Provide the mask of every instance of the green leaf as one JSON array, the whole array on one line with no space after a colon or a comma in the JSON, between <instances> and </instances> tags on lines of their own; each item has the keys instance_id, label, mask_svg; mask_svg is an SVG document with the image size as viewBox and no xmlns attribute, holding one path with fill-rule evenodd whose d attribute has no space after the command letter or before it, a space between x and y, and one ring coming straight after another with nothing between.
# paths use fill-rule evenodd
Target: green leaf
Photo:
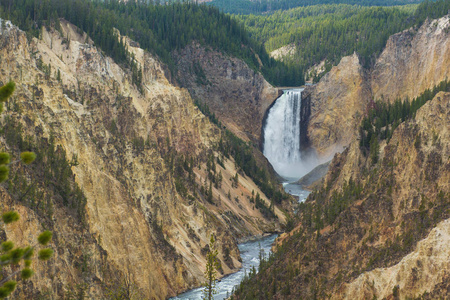
<instances>
[{"instance_id":1,"label":"green leaf","mask_svg":"<svg viewBox=\"0 0 450 300\"><path fill-rule=\"evenodd\" d=\"M9 171L9 167L8 167L4 165L0 165L0 183L6 180L7 178L8 180Z\"/></svg>"},{"instance_id":2,"label":"green leaf","mask_svg":"<svg viewBox=\"0 0 450 300\"><path fill-rule=\"evenodd\" d=\"M2 215L3 222L6 224L8 224L16 221L19 220L19 215L18 213L14 211L9 211L11 212L7 212Z\"/></svg>"},{"instance_id":3,"label":"green leaf","mask_svg":"<svg viewBox=\"0 0 450 300\"><path fill-rule=\"evenodd\" d=\"M41 260L45 260L43 261L50 259L53 254L53 250L49 248L45 248L47 249L43 249L39 251L38 256L38 258Z\"/></svg>"},{"instance_id":4,"label":"green leaf","mask_svg":"<svg viewBox=\"0 0 450 300\"><path fill-rule=\"evenodd\" d=\"M32 269L28 268L24 268L21 272L21 278L25 280L29 279L34 273Z\"/></svg>"},{"instance_id":5,"label":"green leaf","mask_svg":"<svg viewBox=\"0 0 450 300\"><path fill-rule=\"evenodd\" d=\"M0 88L0 102L4 102L11 96L15 89L15 83L11 81L8 83Z\"/></svg>"},{"instance_id":6,"label":"green leaf","mask_svg":"<svg viewBox=\"0 0 450 300\"><path fill-rule=\"evenodd\" d=\"M24 258L26 260L31 259L32 255L33 257L34 252L34 248L33 248L29 246L24 249L23 259Z\"/></svg>"},{"instance_id":7,"label":"green leaf","mask_svg":"<svg viewBox=\"0 0 450 300\"><path fill-rule=\"evenodd\" d=\"M14 248L14 243L11 241L6 241L1 244L2 250L2 251L6 252Z\"/></svg>"},{"instance_id":8,"label":"green leaf","mask_svg":"<svg viewBox=\"0 0 450 300\"><path fill-rule=\"evenodd\" d=\"M38 242L42 245L47 245L50 240L51 240L52 236L52 232L47 230L41 233L38 238Z\"/></svg>"},{"instance_id":9,"label":"green leaf","mask_svg":"<svg viewBox=\"0 0 450 300\"><path fill-rule=\"evenodd\" d=\"M20 155L23 163L28 164L32 163L36 158L36 154L33 152L22 152Z\"/></svg>"},{"instance_id":10,"label":"green leaf","mask_svg":"<svg viewBox=\"0 0 450 300\"><path fill-rule=\"evenodd\" d=\"M16 288L17 282L15 281L8 281L2 286L5 288L11 293L13 290L14 292L15 286Z\"/></svg>"},{"instance_id":11,"label":"green leaf","mask_svg":"<svg viewBox=\"0 0 450 300\"><path fill-rule=\"evenodd\" d=\"M8 153L4 152L0 152L0 165L2 165L9 164L10 162L10 155Z\"/></svg>"},{"instance_id":12,"label":"green leaf","mask_svg":"<svg viewBox=\"0 0 450 300\"><path fill-rule=\"evenodd\" d=\"M3 104L4 103L0 102L0 113L4 112L3 111Z\"/></svg>"}]
</instances>

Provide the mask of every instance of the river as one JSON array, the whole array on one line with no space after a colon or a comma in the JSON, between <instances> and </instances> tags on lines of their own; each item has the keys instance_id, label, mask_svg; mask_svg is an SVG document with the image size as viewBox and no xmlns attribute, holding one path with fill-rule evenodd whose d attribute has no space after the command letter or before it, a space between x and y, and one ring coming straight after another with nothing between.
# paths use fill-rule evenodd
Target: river
<instances>
[{"instance_id":1,"label":"river","mask_svg":"<svg viewBox=\"0 0 450 300\"><path fill-rule=\"evenodd\" d=\"M294 182L284 182L283 185L285 192L286 192L294 196L298 197L298 202L304 202L310 193L310 191L304 190L301 185L293 183Z\"/></svg>"},{"instance_id":2,"label":"river","mask_svg":"<svg viewBox=\"0 0 450 300\"><path fill-rule=\"evenodd\" d=\"M275 234L260 239L239 244L238 246L242 260L242 267L240 270L221 279L221 281L216 283L216 288L218 293L214 295L214 300L219 300L226 299L227 295L231 295L233 288L241 282L245 275L254 265L256 269L259 265L259 252L260 246L264 251L266 258L271 251L271 247L277 235ZM179 295L170 299L175 300L194 300L201 299L203 288L198 288Z\"/></svg>"},{"instance_id":3,"label":"river","mask_svg":"<svg viewBox=\"0 0 450 300\"><path fill-rule=\"evenodd\" d=\"M303 202L310 193L302 189L300 185L294 184L298 179L306 174L318 164L314 159L303 157L301 150L301 94L304 89L286 89L281 97L279 97L271 108L268 114L263 131L264 137L263 153L270 162L278 174L285 179L283 186L285 191L297 197L299 202ZM218 292L213 299L226 299L227 295L231 294L233 287L239 284L246 274L253 266L258 267L259 263L259 243L267 255L270 252L271 246L277 235L272 235L262 239L243 243L238 245L242 261L242 268L237 272L223 278L216 286ZM174 300L182 299L187 300L194 300L201 299L203 288L198 288L171 298Z\"/></svg>"}]
</instances>

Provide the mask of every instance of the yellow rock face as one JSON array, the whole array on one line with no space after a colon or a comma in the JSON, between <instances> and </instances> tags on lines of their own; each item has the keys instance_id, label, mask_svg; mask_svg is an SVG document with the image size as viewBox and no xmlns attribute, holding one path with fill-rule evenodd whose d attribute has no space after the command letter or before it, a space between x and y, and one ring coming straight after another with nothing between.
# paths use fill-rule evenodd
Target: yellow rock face
<instances>
[{"instance_id":1,"label":"yellow rock face","mask_svg":"<svg viewBox=\"0 0 450 300\"><path fill-rule=\"evenodd\" d=\"M314 87L312 91L307 90L305 94L310 95L311 107L311 112L310 121L308 127L308 135L313 147L317 150L319 156L324 158L329 157L350 143L356 132L356 126L369 100L365 96L369 93L365 80L365 72L360 64L358 56L354 55L343 58L338 66L333 67L331 71L323 77L321 81Z\"/></svg>"},{"instance_id":2,"label":"yellow rock face","mask_svg":"<svg viewBox=\"0 0 450 300\"><path fill-rule=\"evenodd\" d=\"M389 38L385 49L377 61L371 76L371 87L374 99L384 99L387 101L393 101L398 98L403 99L408 96L411 99L421 94L424 90L433 88L435 85L449 77L450 71L450 29L449 16L444 17L436 20L427 20L418 30L410 29L394 35Z\"/></svg>"},{"instance_id":3,"label":"yellow rock face","mask_svg":"<svg viewBox=\"0 0 450 300\"><path fill-rule=\"evenodd\" d=\"M392 225L381 230L373 245L381 248L385 240L394 236L405 234L402 229L401 223L408 219L406 215L417 213L421 209L419 205L423 198L435 203L439 201L438 191L448 196L450 189L450 145L450 93L440 92L430 101L417 111L415 119L410 122L403 123L396 129L388 146L382 145L380 157L387 157L394 147L397 155L393 157L396 164L392 170L395 180L392 197ZM446 219L435 225L428 235L415 246L413 251L404 256L399 262L384 268L378 268L365 272L349 283L343 283L333 298L340 299L384 298L392 296L394 287L398 286L398 291L400 298L414 298L427 292L432 294L431 298L438 298L442 290L439 285L443 283L443 292L448 281L450 266L449 262L450 254L448 247L450 236L450 220ZM357 171L361 169L355 166L355 162L364 160L358 154L356 143L352 143L335 186L339 186L352 175L354 179L365 176ZM415 146L415 139L418 135L422 136L420 146ZM384 224L378 224L379 228L383 228ZM387 261L392 258L386 257Z\"/></svg>"},{"instance_id":4,"label":"yellow rock face","mask_svg":"<svg viewBox=\"0 0 450 300\"><path fill-rule=\"evenodd\" d=\"M85 35L80 35L73 25L62 21L62 33L42 30L42 40L34 39L28 43L25 34L13 27L2 29L0 53L2 60L0 80L5 82L11 78L18 84L13 100L20 105L20 112L7 111L3 115L9 115L25 125L28 136L36 133L36 138L47 138L52 134L56 143L64 149L68 160L77 157L78 164L71 167L77 182L87 199L86 212L86 226L81 226L62 206L54 205L53 231L57 237L54 241L55 256L48 264L35 266L36 274L32 280L35 288L18 288L17 295L26 298L39 292L60 297L77 289L84 289L88 298L102 298L107 290L103 287L125 276L132 280L143 297L150 299L163 299L200 284L203 279L205 257L201 250L208 243L210 235L215 233L222 263L224 251L228 247L232 263L223 264L223 276L240 267L237 239L279 229L280 223L284 221L284 214L277 208L278 221L267 221L249 200L253 192L259 192L269 206L269 201L251 179L241 176L238 188L233 188L229 179L237 173L233 160L225 160L225 168L219 167L223 176L222 187L212 188L215 206L200 200L183 198L178 193L167 155L171 153L193 157L200 166L194 170L196 184L201 185L205 182L206 154L211 152L217 156L212 147L220 137L220 130L209 122L193 103L188 92L170 84L159 61L125 38L143 71L143 92L139 92L131 82L131 75L99 51ZM6 232L7 238L23 242L26 232L28 244L42 228L37 217L31 209L17 204L13 208L19 210L23 219L16 225L23 229ZM47 75L37 67L40 61L46 66L51 65L51 73ZM6 199L2 197L1 203L6 209ZM89 268L79 267L85 261ZM0 187L0 192L6 195L6 191ZM59 71L61 80L56 80Z\"/></svg>"},{"instance_id":5,"label":"yellow rock face","mask_svg":"<svg viewBox=\"0 0 450 300\"><path fill-rule=\"evenodd\" d=\"M398 98L402 99L415 97L449 77L450 73L450 30L449 15L437 20L426 21L418 30L411 29L394 35L390 37L385 48L372 69L368 70L363 69L356 54L344 57L338 65L322 78L318 84L311 88L306 89L305 94L311 103L311 113L308 131L309 138L312 146L321 157L328 157L346 147L357 134L357 129L370 101L377 100L393 101Z\"/></svg>"}]
</instances>

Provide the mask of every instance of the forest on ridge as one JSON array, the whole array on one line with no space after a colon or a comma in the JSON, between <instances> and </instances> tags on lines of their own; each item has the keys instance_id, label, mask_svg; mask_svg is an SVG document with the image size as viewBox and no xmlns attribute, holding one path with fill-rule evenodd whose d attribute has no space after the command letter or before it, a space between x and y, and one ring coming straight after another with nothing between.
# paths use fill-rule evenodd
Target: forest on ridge
<instances>
[{"instance_id":1,"label":"forest on ridge","mask_svg":"<svg viewBox=\"0 0 450 300\"><path fill-rule=\"evenodd\" d=\"M8 0L0 0L0 16L11 21L32 36L39 37L41 26L55 26L58 30L59 18L64 18L88 34L97 46L119 63L128 65L133 72L134 83L140 84L139 69L123 43L119 41L114 29L118 29L122 35L126 35L140 44L140 47L158 56L169 68L173 74L176 67L172 57L173 51L184 48L193 41L242 59L253 69L261 71L268 81L275 85L300 85L304 83L302 71L275 60L269 56L262 45L250 38L245 28L230 16L223 13L216 8L211 6L176 2L166 5L160 5L145 1L129 1L125 3L117 0L104 1L70 0L45 0L37 2L33 0L19 0L12 2Z\"/></svg>"},{"instance_id":2,"label":"forest on ridge","mask_svg":"<svg viewBox=\"0 0 450 300\"><path fill-rule=\"evenodd\" d=\"M417 28L428 18L439 18L446 14L450 8L450 1L446 0L426 1L418 5L411 5L391 7L366 7L358 5L337 4L302 7L284 11L280 10L268 15L239 15L235 17L243 23L250 33L251 37L264 44L267 51L271 52L284 46L294 46L293 52L282 59L286 64L306 71L311 67L325 61L325 72L329 71L332 65L337 65L342 57L350 55L354 52L358 53L366 67L370 67L384 48L389 36L411 27ZM312 73L305 76L318 80L322 74L316 74Z\"/></svg>"}]
</instances>

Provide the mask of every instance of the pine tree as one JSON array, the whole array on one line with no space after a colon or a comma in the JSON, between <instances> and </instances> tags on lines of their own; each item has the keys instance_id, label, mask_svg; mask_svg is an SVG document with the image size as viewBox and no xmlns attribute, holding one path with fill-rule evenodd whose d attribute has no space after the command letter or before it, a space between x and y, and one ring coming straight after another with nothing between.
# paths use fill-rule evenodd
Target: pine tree
<instances>
[{"instance_id":1,"label":"pine tree","mask_svg":"<svg viewBox=\"0 0 450 300\"><path fill-rule=\"evenodd\" d=\"M6 298L14 291L17 284L16 279L28 280L33 274L33 270L30 268L35 249L37 245L47 245L50 241L53 233L49 231L45 231L38 236L36 245L24 247L15 247L13 242L8 240L2 242L0 246L0 267L2 270L2 277L0 277L0 298ZM0 183L7 180L9 175L9 166L20 161L27 165L33 162L36 158L36 154L32 152L22 152L19 160L11 162L9 153L4 152L0 152ZM15 85L12 81L0 88L0 112L2 111L4 102L11 96L15 89ZM2 214L3 227L20 219L19 213L14 211L10 211ZM38 255L39 260L47 260L53 255L53 250L49 248L39 250Z\"/></svg>"},{"instance_id":2,"label":"pine tree","mask_svg":"<svg viewBox=\"0 0 450 300\"><path fill-rule=\"evenodd\" d=\"M207 255L207 259L206 270L204 274L206 280L204 286L206 287L203 291L203 295L202 299L210 300L213 299L213 295L217 293L215 286L216 282L216 277L217 271L220 267L220 262L218 258L218 251L215 247L215 240L213 235L211 233L211 237L209 245L209 251Z\"/></svg>"},{"instance_id":3,"label":"pine tree","mask_svg":"<svg viewBox=\"0 0 450 300\"><path fill-rule=\"evenodd\" d=\"M370 144L370 156L372 160L372 164L376 164L378 160L379 156L379 144L377 136L374 134L371 139Z\"/></svg>"}]
</instances>

